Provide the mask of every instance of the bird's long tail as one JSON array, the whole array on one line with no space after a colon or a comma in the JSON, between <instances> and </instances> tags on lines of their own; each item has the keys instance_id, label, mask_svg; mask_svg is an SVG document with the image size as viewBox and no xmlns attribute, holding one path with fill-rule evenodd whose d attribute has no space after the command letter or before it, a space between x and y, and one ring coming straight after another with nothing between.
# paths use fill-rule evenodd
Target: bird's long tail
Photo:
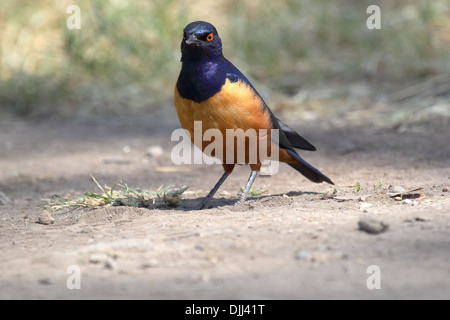
<instances>
[{"instance_id":1,"label":"bird's long tail","mask_svg":"<svg viewBox=\"0 0 450 320\"><path fill-rule=\"evenodd\" d=\"M297 163L288 163L290 166L299 172L311 181L317 183L326 182L333 185L335 184L326 176L313 166L311 165L303 159L295 152L290 150L286 150L288 154L290 154L296 161L297 159Z\"/></svg>"}]
</instances>

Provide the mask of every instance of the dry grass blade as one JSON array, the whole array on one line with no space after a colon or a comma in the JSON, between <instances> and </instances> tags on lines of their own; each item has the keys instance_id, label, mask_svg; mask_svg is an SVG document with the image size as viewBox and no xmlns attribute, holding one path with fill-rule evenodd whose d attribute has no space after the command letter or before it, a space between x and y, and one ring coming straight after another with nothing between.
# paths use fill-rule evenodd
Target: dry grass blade
<instances>
[{"instance_id":1,"label":"dry grass blade","mask_svg":"<svg viewBox=\"0 0 450 320\"><path fill-rule=\"evenodd\" d=\"M55 197L51 199L44 199L45 203L44 207L48 210L55 211L66 208L80 207L89 208L98 208L112 206L125 206L140 207L155 208L171 206L178 206L181 202L181 195L190 187L186 186L174 189L172 185L161 187L156 191L141 190L130 187L127 184L117 183L110 188L105 185L104 189L91 173L91 178L102 192L101 194L89 191L80 196L73 198L63 197Z\"/></svg>"}]
</instances>

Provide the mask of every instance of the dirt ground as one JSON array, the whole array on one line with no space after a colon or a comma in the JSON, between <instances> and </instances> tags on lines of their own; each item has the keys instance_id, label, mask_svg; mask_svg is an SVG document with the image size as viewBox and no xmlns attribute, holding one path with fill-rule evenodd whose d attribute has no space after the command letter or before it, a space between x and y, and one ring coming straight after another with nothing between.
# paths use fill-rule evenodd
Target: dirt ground
<instances>
[{"instance_id":1,"label":"dirt ground","mask_svg":"<svg viewBox=\"0 0 450 320\"><path fill-rule=\"evenodd\" d=\"M256 190L269 190L262 195L250 197L247 203L234 207L234 203L249 174L249 167L238 167L217 193L211 209L198 211L192 209L217 181L222 171L220 166L196 165L174 166L170 160L171 147L170 133L179 126L174 110L169 109L144 117L132 117L100 121L60 121L48 119L20 120L0 119L0 299L94 299L98 298L193 299L403 299L450 298L450 139L448 127L402 132L369 126L336 128L325 122L289 123L317 147L318 151L301 153L306 159L319 168L335 182L336 194L330 185L311 183L287 166L282 164L278 175L258 177L255 183ZM134 187L155 190L162 185L189 185L180 207L153 210L131 207L110 207L98 209L65 209L51 213L55 223L47 225L37 223L45 198L80 195L87 191L99 191L91 179L91 173L102 183L110 186L120 180ZM370 234L358 228L358 220L369 216L390 227L380 234ZM408 190L422 188L396 200L386 194L390 186L400 186ZM75 274L71 266L79 271L80 288L69 289ZM148 148L161 145L164 152L158 156L148 155ZM378 275L380 288L369 289L367 285ZM369 266L379 266L379 271L372 274Z\"/></svg>"}]
</instances>

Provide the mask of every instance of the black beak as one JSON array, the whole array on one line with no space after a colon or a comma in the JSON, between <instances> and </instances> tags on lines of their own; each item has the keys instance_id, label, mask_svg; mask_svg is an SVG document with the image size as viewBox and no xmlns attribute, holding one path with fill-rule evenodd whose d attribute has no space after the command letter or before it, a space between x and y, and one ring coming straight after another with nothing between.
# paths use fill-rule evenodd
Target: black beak
<instances>
[{"instance_id":1,"label":"black beak","mask_svg":"<svg viewBox=\"0 0 450 320\"><path fill-rule=\"evenodd\" d=\"M188 35L190 36L185 40L187 45L195 44L198 43L198 40L196 35L194 34L190 34L192 35Z\"/></svg>"}]
</instances>

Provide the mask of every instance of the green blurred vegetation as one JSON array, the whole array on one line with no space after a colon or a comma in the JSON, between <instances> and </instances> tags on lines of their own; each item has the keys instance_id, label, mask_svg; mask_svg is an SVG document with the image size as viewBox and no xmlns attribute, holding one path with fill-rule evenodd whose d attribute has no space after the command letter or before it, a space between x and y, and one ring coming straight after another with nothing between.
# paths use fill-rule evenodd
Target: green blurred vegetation
<instances>
[{"instance_id":1,"label":"green blurred vegetation","mask_svg":"<svg viewBox=\"0 0 450 320\"><path fill-rule=\"evenodd\" d=\"M270 87L288 94L295 93L306 84L328 85L334 81L343 83L366 80L388 84L387 88L394 88L438 74L450 72L450 11L448 0L338 1L313 0L277 1L264 0L246 1L190 1L162 0L140 1L121 0L35 1L1 1L0 8L0 111L23 115L45 114L76 115L133 112L148 110L171 103L173 89L180 67L179 46L183 27L192 20L206 20L216 25L223 40L225 55L254 79ZM76 3L81 9L81 30L70 30L66 27L67 7ZM381 30L366 29L367 7L372 4L381 6Z\"/></svg>"},{"instance_id":2,"label":"green blurred vegetation","mask_svg":"<svg viewBox=\"0 0 450 320\"><path fill-rule=\"evenodd\" d=\"M3 2L0 6L3 29L2 41L0 107L22 115L44 112L67 114L79 113L83 114L113 112L117 113L151 107L166 99L169 94L168 87L172 87L179 67L179 56L178 52L181 30L188 21L184 16L184 8L175 1L159 0L134 2L130 1L91 1L83 0L75 2L81 9L81 30L67 29L66 22L70 15L65 11L72 2L62 1L55 5L55 1L27 1Z\"/></svg>"},{"instance_id":3,"label":"green blurred vegetation","mask_svg":"<svg viewBox=\"0 0 450 320\"><path fill-rule=\"evenodd\" d=\"M368 77L378 77L383 81L402 81L407 77L421 77L438 72L450 70L442 67L450 62L450 9L448 1L430 0L418 1L359 1L343 0L337 1L318 0L314 1L264 1L264 5L236 5L230 17L235 37L231 38L233 46L244 49L236 51L243 61L250 62L249 66L254 74L283 76L287 74L303 74L307 81L328 79L333 76L350 80ZM367 6L374 4L381 7L381 30L369 30L366 26L366 21L369 16L366 12Z\"/></svg>"}]
</instances>

